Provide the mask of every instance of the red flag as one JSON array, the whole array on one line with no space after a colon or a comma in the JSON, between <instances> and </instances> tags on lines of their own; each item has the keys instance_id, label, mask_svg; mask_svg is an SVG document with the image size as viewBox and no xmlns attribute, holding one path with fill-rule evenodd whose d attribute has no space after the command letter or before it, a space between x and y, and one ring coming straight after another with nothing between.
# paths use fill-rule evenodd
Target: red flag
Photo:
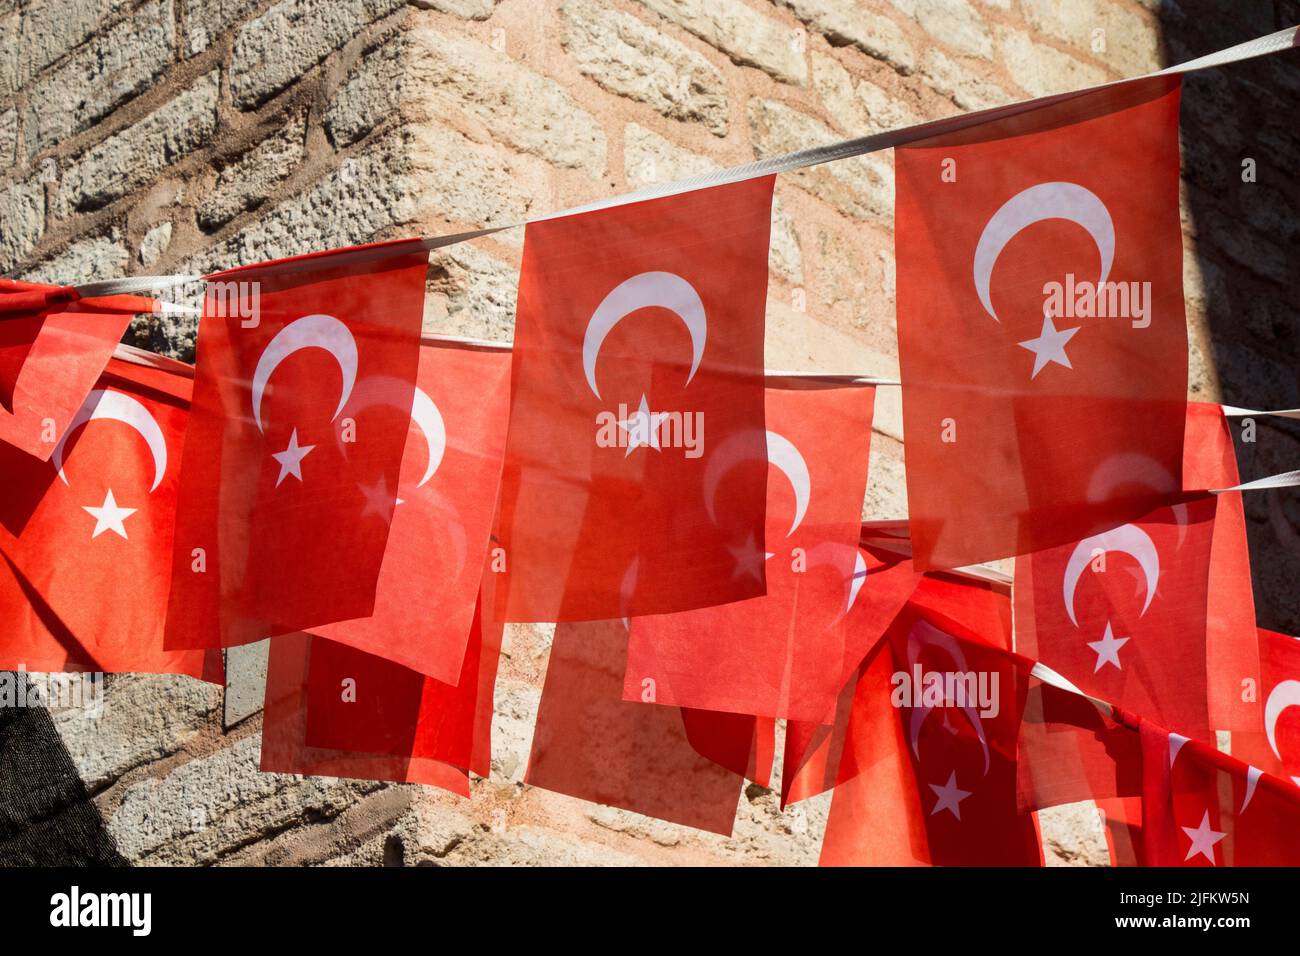
<instances>
[{"instance_id":1,"label":"red flag","mask_svg":"<svg viewBox=\"0 0 1300 956\"><path fill-rule=\"evenodd\" d=\"M374 615L311 629L313 633L387 659L449 684L457 681L489 541L498 492L508 405L509 351L471 348L428 339L420 350L420 364L396 507L389 509L387 492L375 504L381 515L392 515L392 525L378 580Z\"/></svg>"},{"instance_id":2,"label":"red flag","mask_svg":"<svg viewBox=\"0 0 1300 956\"><path fill-rule=\"evenodd\" d=\"M1020 809L1028 811L1091 800L1110 807L1113 800L1121 811L1141 793L1142 762L1138 738L1131 727L1106 702L1099 703L1059 685L1069 683L1042 664L1029 664L1026 701L1018 745L1018 786Z\"/></svg>"},{"instance_id":3,"label":"red flag","mask_svg":"<svg viewBox=\"0 0 1300 956\"><path fill-rule=\"evenodd\" d=\"M822 850L822 865L1041 865L1042 857L1034 819L1016 808L1016 744L1025 696L1015 657L929 611L909 604L892 626L880 650L864 665L855 695Z\"/></svg>"},{"instance_id":4,"label":"red flag","mask_svg":"<svg viewBox=\"0 0 1300 956\"><path fill-rule=\"evenodd\" d=\"M649 687L657 703L780 718L818 721L830 711L841 687L848 618L868 568L857 547L866 487L874 389L775 381L767 388L766 454L751 462L719 445L705 479L706 490L720 486L729 471L754 470L768 478L766 539L751 539L726 562L729 577L759 582L766 570L767 594L749 600L674 614L632 618L624 698L641 700Z\"/></svg>"},{"instance_id":5,"label":"red flag","mask_svg":"<svg viewBox=\"0 0 1300 956\"><path fill-rule=\"evenodd\" d=\"M745 775L766 775L753 765L762 761L754 745L771 724L738 714L718 714L621 699L628 633L622 621L563 623L557 626L536 723L526 779L530 785L730 836Z\"/></svg>"},{"instance_id":6,"label":"red flag","mask_svg":"<svg viewBox=\"0 0 1300 956\"><path fill-rule=\"evenodd\" d=\"M280 636L271 642L266 688L261 769L267 771L377 779L432 784L468 797L470 771L486 777L490 769L490 736L494 686L501 640L501 626L485 622L475 613L457 685L449 685L342 644L305 634Z\"/></svg>"},{"instance_id":7,"label":"red flag","mask_svg":"<svg viewBox=\"0 0 1300 956\"><path fill-rule=\"evenodd\" d=\"M0 470L5 476L6 492L0 499L0 613L6 625L0 645L0 668L58 671L159 672L186 674L215 682L223 680L219 653L163 651L162 611L170 585L172 536L183 441L189 407L192 369L177 362L149 356L152 367L114 358L76 411L46 462L8 445L0 445Z\"/></svg>"},{"instance_id":8,"label":"red flag","mask_svg":"<svg viewBox=\"0 0 1300 956\"><path fill-rule=\"evenodd\" d=\"M785 804L802 800L833 787L849 722L858 667L905 606L928 613L934 620L949 623L995 647L1010 648L1011 622L1009 584L992 571L917 574L910 561L911 547L905 528L886 529L887 522L862 524L862 552L868 570L846 625L845 655L840 675L841 691L833 709L817 724L791 720L787 725L781 796Z\"/></svg>"},{"instance_id":9,"label":"red flag","mask_svg":"<svg viewBox=\"0 0 1300 956\"><path fill-rule=\"evenodd\" d=\"M1231 740L1234 754L1268 773L1300 783L1300 639L1261 629L1257 632L1261 674L1255 698L1256 724L1249 731L1233 732Z\"/></svg>"},{"instance_id":10,"label":"red flag","mask_svg":"<svg viewBox=\"0 0 1300 956\"><path fill-rule=\"evenodd\" d=\"M99 377L135 313L153 311L154 301L132 296L114 296L78 300L74 289L0 279L0 440L46 462Z\"/></svg>"},{"instance_id":11,"label":"red flag","mask_svg":"<svg viewBox=\"0 0 1300 956\"><path fill-rule=\"evenodd\" d=\"M1168 732L1144 720L1140 725L1143 760L1143 812L1142 819L1143 863L1150 866L1300 866L1300 786L1273 776L1203 744Z\"/></svg>"},{"instance_id":12,"label":"red flag","mask_svg":"<svg viewBox=\"0 0 1300 956\"><path fill-rule=\"evenodd\" d=\"M1211 736L1207 705L1207 595L1216 509L1215 496L1206 496L1157 510L1144 518L1067 545L1018 558L1016 587L1024 613L1016 614L1016 651L1043 663L1089 695L1150 717L1182 733L1204 739Z\"/></svg>"},{"instance_id":13,"label":"red flag","mask_svg":"<svg viewBox=\"0 0 1300 956\"><path fill-rule=\"evenodd\" d=\"M1260 665L1255 625L1255 613L1246 522L1241 492L1221 492L1217 496L1209 574L1210 587L1207 598L1206 654L1210 725L1218 730L1249 731L1259 727L1258 704L1243 700L1243 682L1258 678ZM1240 482L1229 424L1219 404L1188 403L1185 434L1184 489L1189 493L1234 487Z\"/></svg>"},{"instance_id":14,"label":"red flag","mask_svg":"<svg viewBox=\"0 0 1300 956\"><path fill-rule=\"evenodd\" d=\"M909 511L918 568L955 567L1053 547L1139 517L1179 490L1187 365L1178 192L1178 79L1162 78L1107 90L895 150L899 349L902 375Z\"/></svg>"},{"instance_id":15,"label":"red flag","mask_svg":"<svg viewBox=\"0 0 1300 956\"><path fill-rule=\"evenodd\" d=\"M186 441L166 631L167 647L229 646L371 614L413 408L427 254L418 241L403 241L310 255L228 271L209 277L199 341L193 411Z\"/></svg>"},{"instance_id":16,"label":"red flag","mask_svg":"<svg viewBox=\"0 0 1300 956\"><path fill-rule=\"evenodd\" d=\"M762 595L763 575L735 575L733 555L763 539L765 474L759 468L733 469L715 486L710 482L715 454L763 461L763 340L772 177L528 224L519 286L510 421L502 486L502 541L508 561L499 596L506 621L595 620L674 612Z\"/></svg>"}]
</instances>

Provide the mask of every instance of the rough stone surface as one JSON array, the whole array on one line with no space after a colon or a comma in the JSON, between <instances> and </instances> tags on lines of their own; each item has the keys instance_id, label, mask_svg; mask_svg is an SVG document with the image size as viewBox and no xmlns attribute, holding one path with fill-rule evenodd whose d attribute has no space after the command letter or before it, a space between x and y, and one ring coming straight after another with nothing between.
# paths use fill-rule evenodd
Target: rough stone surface
<instances>
[{"instance_id":1,"label":"rough stone surface","mask_svg":"<svg viewBox=\"0 0 1300 956\"><path fill-rule=\"evenodd\" d=\"M230 84L233 102L240 110L255 107L294 82L298 77L355 36L362 27L402 7L402 0L283 0L244 26L236 38L232 55Z\"/></svg>"},{"instance_id":2,"label":"rough stone surface","mask_svg":"<svg viewBox=\"0 0 1300 956\"><path fill-rule=\"evenodd\" d=\"M228 730L262 709L266 683L270 646L267 640L228 649L225 654L226 692L224 696L222 718L223 728Z\"/></svg>"},{"instance_id":3,"label":"rough stone surface","mask_svg":"<svg viewBox=\"0 0 1300 956\"><path fill-rule=\"evenodd\" d=\"M500 0L411 0L413 6L424 9L434 10L452 14L472 20L486 20L491 16Z\"/></svg>"},{"instance_id":4,"label":"rough stone surface","mask_svg":"<svg viewBox=\"0 0 1300 956\"><path fill-rule=\"evenodd\" d=\"M680 43L670 40L638 18L608 8L594 0L567 0L560 9L564 25L563 46L584 73L609 91L647 103L666 117L699 123L720 137L727 134L727 90L721 74L706 58Z\"/></svg>"},{"instance_id":5,"label":"rough stone surface","mask_svg":"<svg viewBox=\"0 0 1300 956\"><path fill-rule=\"evenodd\" d=\"M416 201L409 173L409 157L404 136L398 135L376 144L367 152L351 160L351 164L332 171L298 195L285 200L215 246L188 261L189 269L200 273L227 266L305 253L312 250L359 243L385 229L412 219Z\"/></svg>"},{"instance_id":6,"label":"rough stone surface","mask_svg":"<svg viewBox=\"0 0 1300 956\"><path fill-rule=\"evenodd\" d=\"M77 3L68 3L63 0L31 0L20 13L10 13L6 25L6 48L12 44L11 65L8 70L0 66L0 95L16 89L84 41L101 25L129 6L130 0L87 0Z\"/></svg>"},{"instance_id":7,"label":"rough stone surface","mask_svg":"<svg viewBox=\"0 0 1300 956\"><path fill-rule=\"evenodd\" d=\"M296 821L335 816L359 795L378 789L382 785L367 781L346 781L333 778L308 778L258 772L259 738L250 735L213 754L179 764L159 778L150 778L128 786L108 825L123 854L135 862L174 865L214 863L232 849L227 833L265 834L291 825Z\"/></svg>"},{"instance_id":8,"label":"rough stone surface","mask_svg":"<svg viewBox=\"0 0 1300 956\"><path fill-rule=\"evenodd\" d=\"M339 146L349 145L359 140L383 123L397 111L409 86L407 82L409 53L405 39L400 35L386 37L382 45L366 50L358 63L349 73L345 83L335 94L323 118L324 126L333 143Z\"/></svg>"},{"instance_id":9,"label":"rough stone surface","mask_svg":"<svg viewBox=\"0 0 1300 956\"><path fill-rule=\"evenodd\" d=\"M9 184L0 191L0 268L10 270L32 250L44 232L45 198L44 187L38 178Z\"/></svg>"},{"instance_id":10,"label":"rough stone surface","mask_svg":"<svg viewBox=\"0 0 1300 956\"><path fill-rule=\"evenodd\" d=\"M130 265L130 253L119 229L111 228L107 232L83 238L71 244L58 254L25 271L22 276L25 280L55 284L89 282L121 276Z\"/></svg>"},{"instance_id":11,"label":"rough stone surface","mask_svg":"<svg viewBox=\"0 0 1300 956\"><path fill-rule=\"evenodd\" d=\"M412 33L417 52L411 65L412 88L423 92L423 106L432 116L463 116L488 129L491 136L521 151L539 156L559 166L578 169L593 177L603 173L606 161L606 138L600 123L559 84L486 46L419 26Z\"/></svg>"},{"instance_id":12,"label":"rough stone surface","mask_svg":"<svg viewBox=\"0 0 1300 956\"><path fill-rule=\"evenodd\" d=\"M149 267L155 264L166 251L172 236L173 224L169 220L151 228L145 235L140 245L138 256L141 265Z\"/></svg>"},{"instance_id":13,"label":"rough stone surface","mask_svg":"<svg viewBox=\"0 0 1300 956\"><path fill-rule=\"evenodd\" d=\"M787 83L802 84L806 81L807 67L799 45L791 31L776 20L737 0L640 0L645 6L720 50L740 65L756 67Z\"/></svg>"},{"instance_id":14,"label":"rough stone surface","mask_svg":"<svg viewBox=\"0 0 1300 956\"><path fill-rule=\"evenodd\" d=\"M263 0L184 0L183 12L188 36L187 51L192 55L203 52L234 25L263 5Z\"/></svg>"},{"instance_id":15,"label":"rough stone surface","mask_svg":"<svg viewBox=\"0 0 1300 956\"><path fill-rule=\"evenodd\" d=\"M303 157L304 121L301 116L289 121L278 131L218 173L215 186L197 209L198 222L205 230L214 230L244 212L258 208L276 186L292 174Z\"/></svg>"},{"instance_id":16,"label":"rough stone surface","mask_svg":"<svg viewBox=\"0 0 1300 956\"><path fill-rule=\"evenodd\" d=\"M980 110L1007 103L1014 99L1005 89L973 72L937 49L931 49L926 53L921 70L937 91L950 98L958 106L968 111Z\"/></svg>"},{"instance_id":17,"label":"rough stone surface","mask_svg":"<svg viewBox=\"0 0 1300 956\"><path fill-rule=\"evenodd\" d=\"M75 210L92 210L118 199L146 182L162 170L206 142L217 127L218 72L213 71L200 79L190 88L136 124L108 138L77 159L67 170L59 188L56 212L62 219Z\"/></svg>"},{"instance_id":18,"label":"rough stone surface","mask_svg":"<svg viewBox=\"0 0 1300 956\"><path fill-rule=\"evenodd\" d=\"M1021 6L1029 28L1093 54L1096 58L1125 76L1138 76L1161 68L1160 50L1152 19L1112 0L1072 0L1068 4L1052 0L1021 0ZM1261 28L1260 33L1271 32L1272 26Z\"/></svg>"},{"instance_id":19,"label":"rough stone surface","mask_svg":"<svg viewBox=\"0 0 1300 956\"><path fill-rule=\"evenodd\" d=\"M26 130L26 151L29 159L59 141L104 117L129 98L147 89L170 65L175 41L174 12L171 0L158 0L143 5L132 12L130 19L119 23L81 48L61 67L34 85L28 99Z\"/></svg>"},{"instance_id":20,"label":"rough stone surface","mask_svg":"<svg viewBox=\"0 0 1300 956\"><path fill-rule=\"evenodd\" d=\"M16 162L19 124L17 108L11 108L0 112L0 163L11 166Z\"/></svg>"},{"instance_id":21,"label":"rough stone surface","mask_svg":"<svg viewBox=\"0 0 1300 956\"><path fill-rule=\"evenodd\" d=\"M823 35L832 46L851 46L904 72L910 72L915 64L915 51L899 24L877 10L871 9L852 0L780 0L781 4L787 7L811 29Z\"/></svg>"},{"instance_id":22,"label":"rough stone surface","mask_svg":"<svg viewBox=\"0 0 1300 956\"><path fill-rule=\"evenodd\" d=\"M1104 82L1108 77L1100 67L1091 66L1076 58L1049 45L1035 40L1029 32L1008 28L998 29L998 41L1003 57L1009 62L1017 65L1011 76L1030 96L1041 96L1082 88Z\"/></svg>"},{"instance_id":23,"label":"rough stone surface","mask_svg":"<svg viewBox=\"0 0 1300 956\"><path fill-rule=\"evenodd\" d=\"M92 795L130 770L178 752L185 743L201 733L205 723L217 713L222 695L220 687L190 678L180 678L164 675L128 674L108 677L101 712L96 715L85 709L52 710L55 724L66 743L84 783Z\"/></svg>"},{"instance_id":24,"label":"rough stone surface","mask_svg":"<svg viewBox=\"0 0 1300 956\"><path fill-rule=\"evenodd\" d=\"M930 36L961 54L991 60L993 55L993 39L989 28L980 14L965 0L892 0L895 7L907 17L916 21Z\"/></svg>"}]
</instances>

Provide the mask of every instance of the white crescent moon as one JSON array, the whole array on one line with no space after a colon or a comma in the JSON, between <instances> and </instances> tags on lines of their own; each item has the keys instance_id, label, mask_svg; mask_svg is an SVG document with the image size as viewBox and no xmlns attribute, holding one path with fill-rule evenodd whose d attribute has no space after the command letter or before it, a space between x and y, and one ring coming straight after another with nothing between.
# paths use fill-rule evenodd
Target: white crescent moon
<instances>
[{"instance_id":1,"label":"white crescent moon","mask_svg":"<svg viewBox=\"0 0 1300 956\"><path fill-rule=\"evenodd\" d=\"M252 378L252 404L255 421L260 431L264 431L261 410L263 395L270 377L279 363L296 351L311 347L323 348L336 359L342 373L343 383L340 399L331 421L339 415L347 403L355 382L358 364L357 344L347 326L335 317L324 314L312 314L298 319L283 327L269 342L260 356Z\"/></svg>"},{"instance_id":2,"label":"white crescent moon","mask_svg":"<svg viewBox=\"0 0 1300 956\"><path fill-rule=\"evenodd\" d=\"M1255 792L1259 780L1262 775L1262 771L1252 765L1248 766L1247 779L1243 800L1238 812L1243 814L1251 801Z\"/></svg>"},{"instance_id":3,"label":"white crescent moon","mask_svg":"<svg viewBox=\"0 0 1300 956\"><path fill-rule=\"evenodd\" d=\"M805 459L794 444L778 433L768 430L766 434L768 460L786 475L794 491L796 507L791 526L787 533L787 537L799 527L806 513L811 493L811 479Z\"/></svg>"},{"instance_id":4,"label":"white crescent moon","mask_svg":"<svg viewBox=\"0 0 1300 956\"><path fill-rule=\"evenodd\" d=\"M419 427L425 438L428 450L428 461L425 472L416 487L421 487L429 481L437 470L444 456L446 447L446 433L444 421L435 403L424 391L416 386L414 393L411 418Z\"/></svg>"},{"instance_id":5,"label":"white crescent moon","mask_svg":"<svg viewBox=\"0 0 1300 956\"><path fill-rule=\"evenodd\" d=\"M768 429L764 434L768 462L782 471L790 481L795 497L795 512L787 537L799 527L805 515L811 495L811 481L806 462L796 446L783 436ZM740 432L726 438L711 455L705 470L703 485L706 506L710 519L716 523L715 500L717 489L724 475L735 465L745 460L753 460L756 456L743 456L742 450L753 443L755 432Z\"/></svg>"},{"instance_id":6,"label":"white crescent moon","mask_svg":"<svg viewBox=\"0 0 1300 956\"><path fill-rule=\"evenodd\" d=\"M1177 490L1178 483L1166 468L1149 456L1134 452L1126 452L1109 457L1095 468L1089 479L1086 495L1089 502L1105 501L1116 488L1126 484L1137 484L1160 493L1167 493Z\"/></svg>"},{"instance_id":7,"label":"white crescent moon","mask_svg":"<svg viewBox=\"0 0 1300 956\"><path fill-rule=\"evenodd\" d=\"M1062 219L1075 222L1090 234L1101 255L1101 268L1099 284L1106 281L1113 262L1115 246L1115 233L1112 219L1104 203L1091 191L1074 183L1062 182L1047 182L1030 187L1018 193L1001 206L985 226L976 247L973 272L977 292L985 311L998 322L990 297L991 274L998 257L1005 246L1015 235L1032 224L1051 219Z\"/></svg>"},{"instance_id":8,"label":"white crescent moon","mask_svg":"<svg viewBox=\"0 0 1300 956\"><path fill-rule=\"evenodd\" d=\"M155 473L150 492L157 488L167 469L167 450L165 438L159 425L147 408L130 395L109 389L95 389L90 392L52 452L51 460L64 484L69 484L63 469L63 460L65 444L75 429L91 420L115 420L127 424L138 432L145 440L153 457Z\"/></svg>"},{"instance_id":9,"label":"white crescent moon","mask_svg":"<svg viewBox=\"0 0 1300 956\"><path fill-rule=\"evenodd\" d=\"M701 362L707 337L707 321L702 300L692 285L672 272L645 272L625 280L608 293L593 313L586 328L583 345L583 365L589 387L596 397L600 398L595 372L598 355L605 338L617 323L627 315L642 308L657 306L673 311L684 323L691 337L693 351L692 362L687 384L693 379Z\"/></svg>"},{"instance_id":10,"label":"white crescent moon","mask_svg":"<svg viewBox=\"0 0 1300 956\"><path fill-rule=\"evenodd\" d=\"M1063 580L1063 602L1072 623L1078 627L1073 601L1079 579L1096 551L1127 553L1138 562L1144 573L1146 584L1146 595L1141 614L1145 614L1155 594L1159 573L1159 556L1153 541L1146 532L1131 524L1126 524L1109 531L1084 539L1077 544L1067 563Z\"/></svg>"},{"instance_id":11,"label":"white crescent moon","mask_svg":"<svg viewBox=\"0 0 1300 956\"><path fill-rule=\"evenodd\" d=\"M1300 706L1300 680L1284 680L1277 684L1270 693L1266 702L1264 719L1266 734L1270 747L1279 760L1283 759L1276 741L1276 724L1283 710L1290 706Z\"/></svg>"},{"instance_id":12,"label":"white crescent moon","mask_svg":"<svg viewBox=\"0 0 1300 956\"><path fill-rule=\"evenodd\" d=\"M923 638L929 643L935 644L947 651L955 666L956 671L963 672L967 670L966 662L960 646L952 636L923 621L918 621L909 633L907 649L910 669L914 668L919 658L920 631L923 629L929 633ZM984 776L989 772L991 760L990 750L977 707L969 702L961 706L982 745L984 760ZM923 705L912 707L909 725L909 739L914 756L919 760L919 734L926 719L933 709ZM913 688L913 694L918 692L918 688Z\"/></svg>"}]
</instances>

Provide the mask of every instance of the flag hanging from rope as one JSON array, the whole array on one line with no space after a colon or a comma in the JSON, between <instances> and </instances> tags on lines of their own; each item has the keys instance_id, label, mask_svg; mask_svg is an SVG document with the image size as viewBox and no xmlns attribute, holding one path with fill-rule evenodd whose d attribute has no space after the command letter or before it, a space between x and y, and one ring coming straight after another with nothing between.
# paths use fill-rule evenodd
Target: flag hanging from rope
<instances>
[{"instance_id":1,"label":"flag hanging from rope","mask_svg":"<svg viewBox=\"0 0 1300 956\"><path fill-rule=\"evenodd\" d=\"M193 407L186 440L174 545L173 578L166 623L166 647L225 647L371 614L414 404L427 253L417 240L330 251L236 269L210 276L199 333Z\"/></svg>"},{"instance_id":2,"label":"flag hanging from rope","mask_svg":"<svg viewBox=\"0 0 1300 956\"><path fill-rule=\"evenodd\" d=\"M730 579L759 582L766 576L766 594L749 600L672 614L631 618L624 699L643 699L648 689L657 703L777 718L817 721L832 709L840 687L848 623L868 570L858 545L867 478L874 388L774 378L766 388L766 454L748 461L754 445L744 434L714 450L704 481L706 494L718 494L731 471L756 470L767 482L767 525L764 536L749 538L727 558L725 569Z\"/></svg>"},{"instance_id":3,"label":"flag hanging from rope","mask_svg":"<svg viewBox=\"0 0 1300 956\"><path fill-rule=\"evenodd\" d=\"M312 633L389 660L446 683L456 684L485 560L498 494L508 403L510 356L507 350L478 348L429 339L422 344L408 436L395 501L381 484L372 508L392 523L378 579L373 615L313 628ZM394 392L404 391L404 382L393 380Z\"/></svg>"},{"instance_id":4,"label":"flag hanging from rope","mask_svg":"<svg viewBox=\"0 0 1300 956\"><path fill-rule=\"evenodd\" d=\"M733 557L763 539L765 472L762 468L733 469L713 483L718 455L763 462L763 347L772 179L765 178L528 224L518 295L510 419L502 484L501 533L507 564L500 591L500 610L508 621L606 620L691 609L756 596L764 592L764 576L735 575Z\"/></svg>"},{"instance_id":5,"label":"flag hanging from rope","mask_svg":"<svg viewBox=\"0 0 1300 956\"><path fill-rule=\"evenodd\" d=\"M1042 865L1042 854L1034 819L1018 809L1016 795L1016 742L1025 699L1025 685L1017 658L927 610L910 604L897 618L879 649L865 664L855 693L821 854L821 865Z\"/></svg>"},{"instance_id":6,"label":"flag hanging from rope","mask_svg":"<svg viewBox=\"0 0 1300 956\"><path fill-rule=\"evenodd\" d=\"M1018 607L1016 618L1016 651L1043 663L1084 692L1198 739L1210 738L1206 645L1209 574L1217 503L1214 496L1203 495L1074 543L1016 559Z\"/></svg>"},{"instance_id":7,"label":"flag hanging from rope","mask_svg":"<svg viewBox=\"0 0 1300 956\"><path fill-rule=\"evenodd\" d=\"M1143 719L1140 724L1143 770L1142 819L1142 860L1146 866L1300 866L1300 789L1292 782L1267 774L1204 743L1173 734Z\"/></svg>"},{"instance_id":8,"label":"flag hanging from rope","mask_svg":"<svg viewBox=\"0 0 1300 956\"><path fill-rule=\"evenodd\" d=\"M895 150L898 312L909 511L917 565L921 569L964 566L1061 545L1139 517L1180 491L1187 364L1178 191L1178 79L1164 77L1084 94L1050 106Z\"/></svg>"},{"instance_id":9,"label":"flag hanging from rope","mask_svg":"<svg viewBox=\"0 0 1300 956\"><path fill-rule=\"evenodd\" d=\"M112 353L135 314L153 312L157 306L154 300L132 296L118 296L78 299L75 289L0 279L0 440L44 461L48 460L107 364Z\"/></svg>"},{"instance_id":10,"label":"flag hanging from rope","mask_svg":"<svg viewBox=\"0 0 1300 956\"><path fill-rule=\"evenodd\" d=\"M153 367L113 358L76 411L47 462L0 443L0 471L5 477L5 494L0 497L0 618L6 623L0 638L0 669L178 673L221 682L222 668L219 652L163 651L162 613L170 582L173 526L192 383L189 366L150 356Z\"/></svg>"}]
</instances>

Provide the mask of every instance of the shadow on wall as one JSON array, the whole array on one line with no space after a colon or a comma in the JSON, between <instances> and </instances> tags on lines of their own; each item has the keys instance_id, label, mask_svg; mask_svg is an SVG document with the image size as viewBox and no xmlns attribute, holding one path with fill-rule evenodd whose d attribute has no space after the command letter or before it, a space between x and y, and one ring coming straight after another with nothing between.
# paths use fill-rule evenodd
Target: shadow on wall
<instances>
[{"instance_id":1,"label":"shadow on wall","mask_svg":"<svg viewBox=\"0 0 1300 956\"><path fill-rule=\"evenodd\" d=\"M1202 305L1193 274L1186 283L1190 309L1204 311L1209 338L1205 359L1217 375L1224 403L1257 409L1300 408L1300 282L1296 282L1300 249L1300 128L1294 120L1300 107L1300 53L1290 52L1187 76L1182 95L1182 158L1193 247L1203 289ZM1300 576L1300 489L1283 489L1245 494L1257 616L1260 626L1300 635L1300 601L1295 588ZM1158 10L1164 63L1176 63L1300 23L1300 1L1288 0L1163 0ZM1300 423L1259 417L1254 442L1244 441L1241 424L1233 424L1242 480L1300 468Z\"/></svg>"},{"instance_id":2,"label":"shadow on wall","mask_svg":"<svg viewBox=\"0 0 1300 956\"><path fill-rule=\"evenodd\" d=\"M126 866L87 791L51 717L43 706L25 707L0 707L0 865L81 866Z\"/></svg>"}]
</instances>

